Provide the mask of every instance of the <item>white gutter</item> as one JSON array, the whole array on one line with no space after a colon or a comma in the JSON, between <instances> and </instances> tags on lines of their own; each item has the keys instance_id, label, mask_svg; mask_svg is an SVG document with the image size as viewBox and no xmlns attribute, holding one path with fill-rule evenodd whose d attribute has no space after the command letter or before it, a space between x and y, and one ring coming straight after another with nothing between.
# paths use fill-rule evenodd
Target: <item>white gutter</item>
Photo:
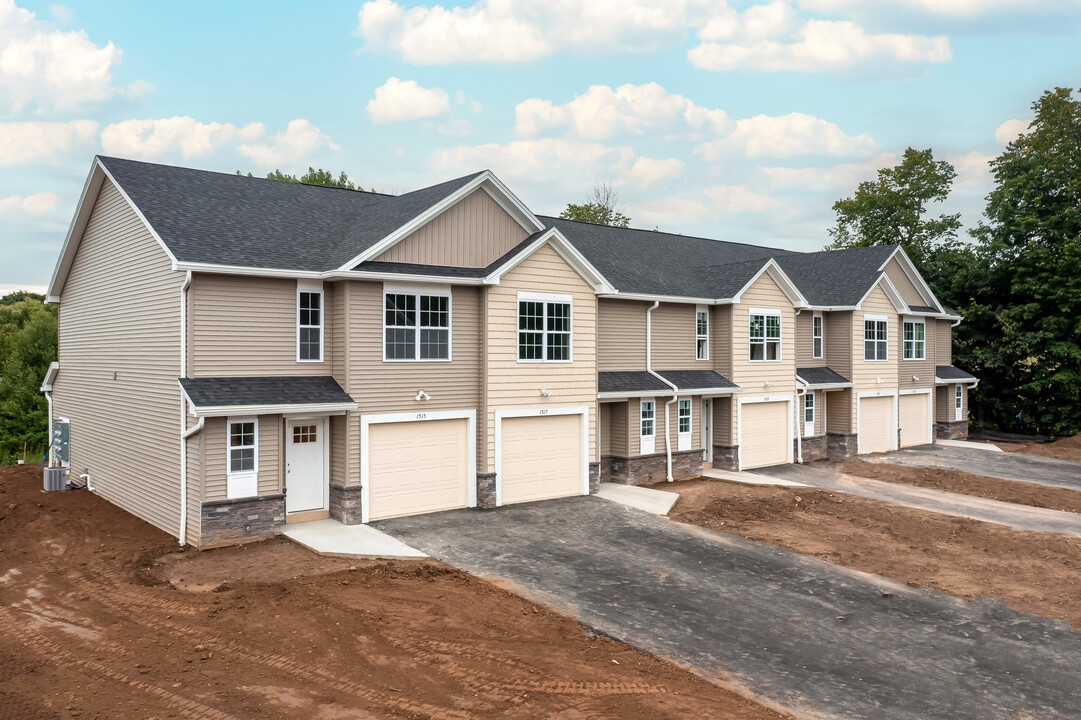
<instances>
[{"instance_id":1,"label":"white gutter","mask_svg":"<svg viewBox=\"0 0 1081 720\"><path fill-rule=\"evenodd\" d=\"M646 310L646 368L647 372L661 381L671 388L673 395L671 399L665 403L665 441L666 463L666 478L667 482L673 482L669 411L670 405L678 400L678 387L651 368L651 314L659 305L660 301L656 300L651 307Z\"/></svg>"},{"instance_id":2,"label":"white gutter","mask_svg":"<svg viewBox=\"0 0 1081 720\"><path fill-rule=\"evenodd\" d=\"M178 536L179 543L183 548L186 544L187 506L187 439L193 433L187 429L187 424L185 407L187 403L181 391L180 434L180 526ZM187 292L192 280L192 271L188 269L180 293L180 360L179 365L180 377L186 377L187 325ZM201 418L199 424L193 429L200 429L204 426Z\"/></svg>"}]
</instances>

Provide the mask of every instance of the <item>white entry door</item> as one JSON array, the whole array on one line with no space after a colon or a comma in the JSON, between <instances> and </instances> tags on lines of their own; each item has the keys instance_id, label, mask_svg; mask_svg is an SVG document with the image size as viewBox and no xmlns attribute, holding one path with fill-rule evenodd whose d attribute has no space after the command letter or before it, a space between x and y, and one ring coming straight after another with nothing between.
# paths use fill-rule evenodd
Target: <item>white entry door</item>
<instances>
[{"instance_id":1,"label":"white entry door","mask_svg":"<svg viewBox=\"0 0 1081 720\"><path fill-rule=\"evenodd\" d=\"M326 419L288 420L286 426L286 512L291 513L326 509L326 483L324 473L324 448L326 441Z\"/></svg>"}]
</instances>

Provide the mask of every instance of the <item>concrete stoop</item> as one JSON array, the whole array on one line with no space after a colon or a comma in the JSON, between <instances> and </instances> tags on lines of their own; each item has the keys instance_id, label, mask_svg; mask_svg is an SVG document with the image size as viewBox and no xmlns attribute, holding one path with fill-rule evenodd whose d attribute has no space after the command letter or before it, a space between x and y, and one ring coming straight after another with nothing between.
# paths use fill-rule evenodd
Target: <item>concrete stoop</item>
<instances>
[{"instance_id":1,"label":"concrete stoop","mask_svg":"<svg viewBox=\"0 0 1081 720\"><path fill-rule=\"evenodd\" d=\"M368 525L345 525L331 519L326 519L286 526L282 534L298 544L320 555L350 559L412 559L429 557L427 555Z\"/></svg>"}]
</instances>

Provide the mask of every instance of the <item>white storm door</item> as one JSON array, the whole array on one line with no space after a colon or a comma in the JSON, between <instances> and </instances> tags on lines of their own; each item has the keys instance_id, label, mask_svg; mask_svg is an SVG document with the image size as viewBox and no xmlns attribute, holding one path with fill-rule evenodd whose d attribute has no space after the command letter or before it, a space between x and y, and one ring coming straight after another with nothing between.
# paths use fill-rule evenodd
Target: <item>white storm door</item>
<instances>
[{"instance_id":1,"label":"white storm door","mask_svg":"<svg viewBox=\"0 0 1081 720\"><path fill-rule=\"evenodd\" d=\"M324 419L310 419L306 420L289 420L286 425L286 513L300 512L325 509L324 474L324 448L326 423Z\"/></svg>"}]
</instances>

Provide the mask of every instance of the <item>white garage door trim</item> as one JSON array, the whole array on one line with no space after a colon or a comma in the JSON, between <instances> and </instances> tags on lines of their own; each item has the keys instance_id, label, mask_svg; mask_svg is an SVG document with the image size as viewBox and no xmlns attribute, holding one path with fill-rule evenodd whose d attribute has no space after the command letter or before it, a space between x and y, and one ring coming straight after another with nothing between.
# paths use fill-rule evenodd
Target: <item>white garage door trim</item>
<instances>
[{"instance_id":1,"label":"white garage door trim","mask_svg":"<svg viewBox=\"0 0 1081 720\"><path fill-rule=\"evenodd\" d=\"M933 444L933 425L934 397L932 388L914 389L900 390L898 395L917 395L922 394L927 395L926 401L927 405L927 431L926 444ZM898 399L898 414L900 408Z\"/></svg>"},{"instance_id":2,"label":"white garage door trim","mask_svg":"<svg viewBox=\"0 0 1081 720\"><path fill-rule=\"evenodd\" d=\"M580 426L581 440L581 495L589 495L589 454L588 450L589 432L588 418L589 414L589 406L573 406L557 408L532 408L495 410L495 472L496 506L502 506L502 419L507 418L534 417L564 415L579 415L581 419Z\"/></svg>"},{"instance_id":3,"label":"white garage door trim","mask_svg":"<svg viewBox=\"0 0 1081 720\"><path fill-rule=\"evenodd\" d=\"M892 419L891 450L898 450L898 395L897 391L869 391L857 393L856 422L857 444L857 454L864 454L860 424L861 424L861 414L860 400L864 398L887 397L892 397Z\"/></svg>"},{"instance_id":4,"label":"white garage door trim","mask_svg":"<svg viewBox=\"0 0 1081 720\"><path fill-rule=\"evenodd\" d=\"M370 500L369 495L370 485L369 450L370 446L369 437L370 426L374 424L432 421L436 420L467 419L467 487L468 507L476 507L477 502L476 489L476 409L462 410L403 413L361 416L361 469L362 523L369 523Z\"/></svg>"},{"instance_id":5,"label":"white garage door trim","mask_svg":"<svg viewBox=\"0 0 1081 720\"><path fill-rule=\"evenodd\" d=\"M770 402L787 402L786 416L789 420L785 423L787 428L787 461L790 465L794 459L793 445L794 441L793 426L794 421L792 412L794 399L794 395L786 394L787 395L766 396L747 398L738 398L737 407L737 448L742 448L743 444L742 439L742 411L743 405ZM740 450L737 454L737 470L743 471L743 454Z\"/></svg>"}]
</instances>

